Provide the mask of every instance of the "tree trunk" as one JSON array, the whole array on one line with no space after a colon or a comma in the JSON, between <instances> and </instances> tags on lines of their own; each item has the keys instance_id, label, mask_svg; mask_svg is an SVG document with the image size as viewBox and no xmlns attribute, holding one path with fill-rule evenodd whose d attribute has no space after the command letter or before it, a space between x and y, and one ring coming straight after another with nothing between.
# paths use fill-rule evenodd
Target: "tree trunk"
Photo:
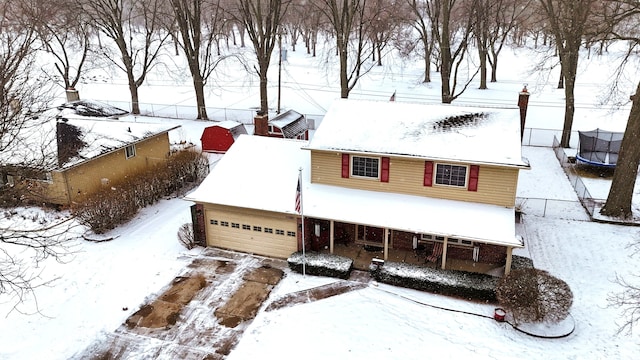
<instances>
[{"instance_id":1,"label":"tree trunk","mask_svg":"<svg viewBox=\"0 0 640 360\"><path fill-rule=\"evenodd\" d=\"M563 130L561 140L561 146L565 148L570 148L570 140L575 108L575 97L574 92L576 77L578 61L579 56L577 50L575 52L571 52L563 57L561 79L564 79L565 85L565 112Z\"/></svg>"},{"instance_id":2,"label":"tree trunk","mask_svg":"<svg viewBox=\"0 0 640 360\"><path fill-rule=\"evenodd\" d=\"M204 92L204 87L203 80L201 76L199 71L194 71L192 76L195 93L196 97L197 111L197 119L204 120L208 120L208 115L207 115L205 99Z\"/></svg>"},{"instance_id":3,"label":"tree trunk","mask_svg":"<svg viewBox=\"0 0 640 360\"><path fill-rule=\"evenodd\" d=\"M135 81L132 71L127 71L128 82L128 86L130 91L131 97L131 112L136 115L140 114L139 98L138 93L138 88Z\"/></svg>"},{"instance_id":4,"label":"tree trunk","mask_svg":"<svg viewBox=\"0 0 640 360\"><path fill-rule=\"evenodd\" d=\"M621 145L618 159L614 173L611 187L605 204L600 212L602 215L626 219L632 217L632 206L633 192L640 162L640 146L637 146L637 140L640 136L640 82L636 90L636 94L632 97L633 101L631 110L624 135Z\"/></svg>"},{"instance_id":5,"label":"tree trunk","mask_svg":"<svg viewBox=\"0 0 640 360\"><path fill-rule=\"evenodd\" d=\"M497 68L498 58L497 54L493 53L495 54L492 57L492 61L490 62L491 68L491 78L490 82L497 82Z\"/></svg>"},{"instance_id":6,"label":"tree trunk","mask_svg":"<svg viewBox=\"0 0 640 360\"><path fill-rule=\"evenodd\" d=\"M480 67L480 84L479 89L487 89L487 57L488 55L486 50L479 48L478 51L479 51Z\"/></svg>"},{"instance_id":7,"label":"tree trunk","mask_svg":"<svg viewBox=\"0 0 640 360\"><path fill-rule=\"evenodd\" d=\"M259 64L260 70L259 68L260 90L260 106L262 114L268 114L269 107L268 106L268 79L267 74L269 63L269 59L261 59Z\"/></svg>"},{"instance_id":8,"label":"tree trunk","mask_svg":"<svg viewBox=\"0 0 640 360\"><path fill-rule=\"evenodd\" d=\"M349 88L347 72L347 53L346 49L340 48L339 49L340 75L341 98L347 99L349 95Z\"/></svg>"},{"instance_id":9,"label":"tree trunk","mask_svg":"<svg viewBox=\"0 0 640 360\"><path fill-rule=\"evenodd\" d=\"M423 83L427 83L431 82L430 77L431 60L430 56L425 56L424 60L425 62L425 71Z\"/></svg>"}]
</instances>

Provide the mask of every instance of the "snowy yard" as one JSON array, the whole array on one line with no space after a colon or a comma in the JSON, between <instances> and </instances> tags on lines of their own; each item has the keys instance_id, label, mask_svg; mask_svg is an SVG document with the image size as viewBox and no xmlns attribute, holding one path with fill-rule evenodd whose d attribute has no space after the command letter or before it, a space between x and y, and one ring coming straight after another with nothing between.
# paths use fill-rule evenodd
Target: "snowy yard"
<instances>
[{"instance_id":1,"label":"snowy yard","mask_svg":"<svg viewBox=\"0 0 640 360\"><path fill-rule=\"evenodd\" d=\"M365 288L314 302L287 307L268 312L261 310L244 331L239 343L229 355L228 359L243 359L252 357L294 359L303 354L308 359L345 358L397 358L418 359L430 354L445 358L511 359L514 353L525 359L610 358L633 359L640 348L637 336L616 335L619 310L607 307L607 294L621 289L612 281L617 274L627 277L634 272L638 259L629 257L628 245L637 239L639 228L570 220L550 214L545 217L526 215L521 227L527 247L517 253L532 258L535 265L566 281L574 292L574 303L571 312L576 322L576 329L569 337L554 340L534 338L489 318L442 310L431 305L491 316L495 306L473 303L383 284L371 283ZM155 296L194 259L200 257L202 249L187 251L179 245L175 235L178 227L189 219L189 203L178 199L170 199L143 210L134 221L114 231L115 240L103 243L78 242L74 259L66 264L47 263L45 276L61 278L53 285L37 291L40 314L23 314L13 311L0 321L0 357L11 359L51 358L62 359L73 357L101 338L106 340L123 324L127 317ZM520 194L540 198L547 190L545 183L550 182L565 190L556 192L553 196L560 199L572 199L571 189L550 148L524 148L524 153L532 163L532 170L521 175ZM285 277L274 289L262 308L287 294L339 281L335 279L301 275L285 269ZM30 302L21 307L24 311L34 311L34 304ZM256 261L238 260L238 269ZM143 346L138 353L141 359L148 356ZM191 312L181 322L190 323ZM2 310L7 314L9 304L3 304Z\"/></svg>"},{"instance_id":2,"label":"snowy yard","mask_svg":"<svg viewBox=\"0 0 640 360\"><path fill-rule=\"evenodd\" d=\"M563 339L539 339L520 333L507 324L488 318L437 308L432 305L491 317L495 307L371 282L364 288L325 299L269 311L263 311L271 303L288 294L340 281L336 279L301 275L285 269L285 277L274 289L252 322L240 325L243 333L228 359L264 358L293 359L419 359L430 358L453 359L467 358L480 359L636 359L640 350L639 335L616 335L621 310L608 307L607 296L622 289L613 280L617 274L631 280L630 274L637 273L638 254L631 258L628 246L639 239L640 228L589 222L551 148L525 147L522 155L530 160L532 170L521 172L517 197L523 198L561 200L546 209L543 216L534 200L528 200L523 223L519 228L527 247L514 253L532 258L536 266L567 282L575 295L571 312L576 322L575 332ZM13 300L0 297L0 359L67 359L77 356L94 343L111 337L138 308L153 299L194 260L204 256L202 249L186 250L178 243L176 234L180 225L190 221L189 202L174 197L142 210L134 220L110 233L114 240L102 243L76 241L73 254L65 263L45 262L37 269L45 279L58 279L49 286L36 289L37 303L31 298L12 312ZM459 100L462 105L490 99L496 104L514 105L524 82L532 92L527 127L559 129L563 112L562 92L526 74L526 65L507 67L509 63L520 64L518 54L506 52L499 77L505 79L484 92L472 88ZM338 93L318 68L319 59L311 59L300 53L290 54L284 75L283 105L303 113L322 113ZM419 64L375 69L354 91L352 97L386 99L397 89L397 102L412 95L412 101L422 101L439 92L439 83L421 84ZM613 111L596 106L599 88L597 76L606 79L604 72L592 71L588 82L580 82L580 77L609 60L595 58L584 63L579 76L577 94L580 99L573 130L600 128L623 130L628 110ZM160 86L146 85L141 89L142 102L152 98L183 105L193 101L187 82ZM127 101L127 90L121 81L104 84L84 84L79 87L81 97L102 100ZM251 88L210 95L219 106L249 109L257 104L257 81ZM198 144L202 129L212 123L192 120L154 119L139 117L139 121L174 122L183 126L172 134L172 140L186 140ZM141 347L135 358L153 358L154 339L147 339L149 348ZM607 192L607 181L588 182L595 196ZM236 270L258 261L249 256L237 255ZM324 84L313 88L299 83L295 79ZM193 324L192 313L186 313L180 321ZM192 328L182 336L197 336L198 331ZM166 359L176 358L168 352L163 355Z\"/></svg>"}]
</instances>

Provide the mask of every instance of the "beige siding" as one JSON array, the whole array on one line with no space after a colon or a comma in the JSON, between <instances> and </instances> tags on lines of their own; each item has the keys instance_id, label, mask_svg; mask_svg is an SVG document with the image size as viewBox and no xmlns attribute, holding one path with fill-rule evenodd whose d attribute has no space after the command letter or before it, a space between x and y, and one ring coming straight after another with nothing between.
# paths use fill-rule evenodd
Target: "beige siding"
<instances>
[{"instance_id":1,"label":"beige siding","mask_svg":"<svg viewBox=\"0 0 640 360\"><path fill-rule=\"evenodd\" d=\"M456 187L435 185L428 187L423 186L424 168L424 160L390 157L389 174L389 183L384 183L374 179L341 178L342 154L339 152L329 152L311 151L311 182L366 190L390 192L446 199L485 203L511 207L515 206L516 189L519 169L502 167L481 165L479 172L478 191L473 191Z\"/></svg>"},{"instance_id":2,"label":"beige siding","mask_svg":"<svg viewBox=\"0 0 640 360\"><path fill-rule=\"evenodd\" d=\"M279 258L287 258L297 250L297 218L291 215L241 208L236 208L211 204L205 204L205 214L207 245L238 251ZM272 229L272 233L265 232L267 228ZM222 222L227 222L229 226L224 226ZM238 228L234 228L232 224L238 224ZM261 231L255 230L256 225ZM218 224L212 224L213 219ZM248 225L251 229L244 229ZM282 230L282 234L277 233Z\"/></svg>"},{"instance_id":3,"label":"beige siding","mask_svg":"<svg viewBox=\"0 0 640 360\"><path fill-rule=\"evenodd\" d=\"M128 176L138 173L151 166L165 160L169 152L169 143L168 134L165 133L137 144L136 145L136 156L127 159L124 148L117 151L100 157L77 166L65 171L68 183L67 187L72 201L79 200L82 196L93 193L103 186L102 179L108 179L110 183L116 182L124 179Z\"/></svg>"}]
</instances>

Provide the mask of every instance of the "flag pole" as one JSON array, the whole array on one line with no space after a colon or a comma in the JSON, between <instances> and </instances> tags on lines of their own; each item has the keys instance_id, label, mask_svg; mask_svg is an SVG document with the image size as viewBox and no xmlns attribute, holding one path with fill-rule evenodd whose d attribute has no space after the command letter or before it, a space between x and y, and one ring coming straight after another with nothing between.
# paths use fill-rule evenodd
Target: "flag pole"
<instances>
[{"instance_id":1,"label":"flag pole","mask_svg":"<svg viewBox=\"0 0 640 360\"><path fill-rule=\"evenodd\" d=\"M299 176L298 180L299 192L299 196L300 198L299 203L301 219L301 223L302 231L301 231L303 263L302 266L303 272L303 276L307 275L306 274L306 264L305 241L305 233L304 212L303 208L302 179L302 168L299 168Z\"/></svg>"}]
</instances>

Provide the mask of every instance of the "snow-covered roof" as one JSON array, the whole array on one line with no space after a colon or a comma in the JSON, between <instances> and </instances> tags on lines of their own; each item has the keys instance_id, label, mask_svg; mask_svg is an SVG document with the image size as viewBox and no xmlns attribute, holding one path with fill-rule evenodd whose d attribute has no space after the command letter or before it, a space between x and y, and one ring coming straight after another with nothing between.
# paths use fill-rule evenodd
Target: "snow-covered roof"
<instances>
[{"instance_id":1,"label":"snow-covered roof","mask_svg":"<svg viewBox=\"0 0 640 360\"><path fill-rule=\"evenodd\" d=\"M125 116L118 119L102 118L88 118L66 113L64 117L51 116L51 114L44 114L36 118L29 120L18 136L13 140L9 148L0 155L0 163L7 165L38 167L44 170L61 169L66 169L102 155L180 127L179 125L136 122L134 116ZM77 154L66 159L63 164L59 164L58 127L58 122L68 125L77 131L79 143L83 144L77 148Z\"/></svg>"},{"instance_id":2,"label":"snow-covered roof","mask_svg":"<svg viewBox=\"0 0 640 360\"><path fill-rule=\"evenodd\" d=\"M216 123L213 125L211 126L218 126L227 129L232 129L239 126L243 126L243 124L239 122L230 120L225 120Z\"/></svg>"},{"instance_id":3,"label":"snow-covered roof","mask_svg":"<svg viewBox=\"0 0 640 360\"><path fill-rule=\"evenodd\" d=\"M269 121L269 124L277 127L281 129L283 133L286 138L294 138L298 135L308 130L308 123L303 115L293 110L289 110L279 115L274 118L275 119Z\"/></svg>"},{"instance_id":4,"label":"snow-covered roof","mask_svg":"<svg viewBox=\"0 0 640 360\"><path fill-rule=\"evenodd\" d=\"M111 105L92 100L77 100L62 104L57 108L63 113L72 113L77 115L95 117L106 117L117 118L127 114L129 114L129 112Z\"/></svg>"},{"instance_id":5,"label":"snow-covered roof","mask_svg":"<svg viewBox=\"0 0 640 360\"><path fill-rule=\"evenodd\" d=\"M492 164L527 168L528 164L522 159L521 152L519 109L507 109L463 107L440 104L435 105L399 102L340 99L334 101L315 133L308 147L313 150L341 151L414 157L435 160L446 160L482 164Z\"/></svg>"},{"instance_id":6,"label":"snow-covered roof","mask_svg":"<svg viewBox=\"0 0 640 360\"><path fill-rule=\"evenodd\" d=\"M308 142L298 140L242 135L236 141L199 187L184 199L193 201L264 210L296 215L295 205L298 171L302 167L302 203L304 215L308 216L389 228L413 232L465 238L489 243L520 247L521 243L515 236L514 210L498 206L371 191L351 189L327 185L310 183L310 153L303 149Z\"/></svg>"},{"instance_id":7,"label":"snow-covered roof","mask_svg":"<svg viewBox=\"0 0 640 360\"><path fill-rule=\"evenodd\" d=\"M249 135L240 135L226 153L218 162L211 172L197 189L185 198L188 200L285 213L294 213L294 204L299 168L308 168L309 160L309 153L300 149L308 142L299 140L275 138Z\"/></svg>"}]
</instances>

